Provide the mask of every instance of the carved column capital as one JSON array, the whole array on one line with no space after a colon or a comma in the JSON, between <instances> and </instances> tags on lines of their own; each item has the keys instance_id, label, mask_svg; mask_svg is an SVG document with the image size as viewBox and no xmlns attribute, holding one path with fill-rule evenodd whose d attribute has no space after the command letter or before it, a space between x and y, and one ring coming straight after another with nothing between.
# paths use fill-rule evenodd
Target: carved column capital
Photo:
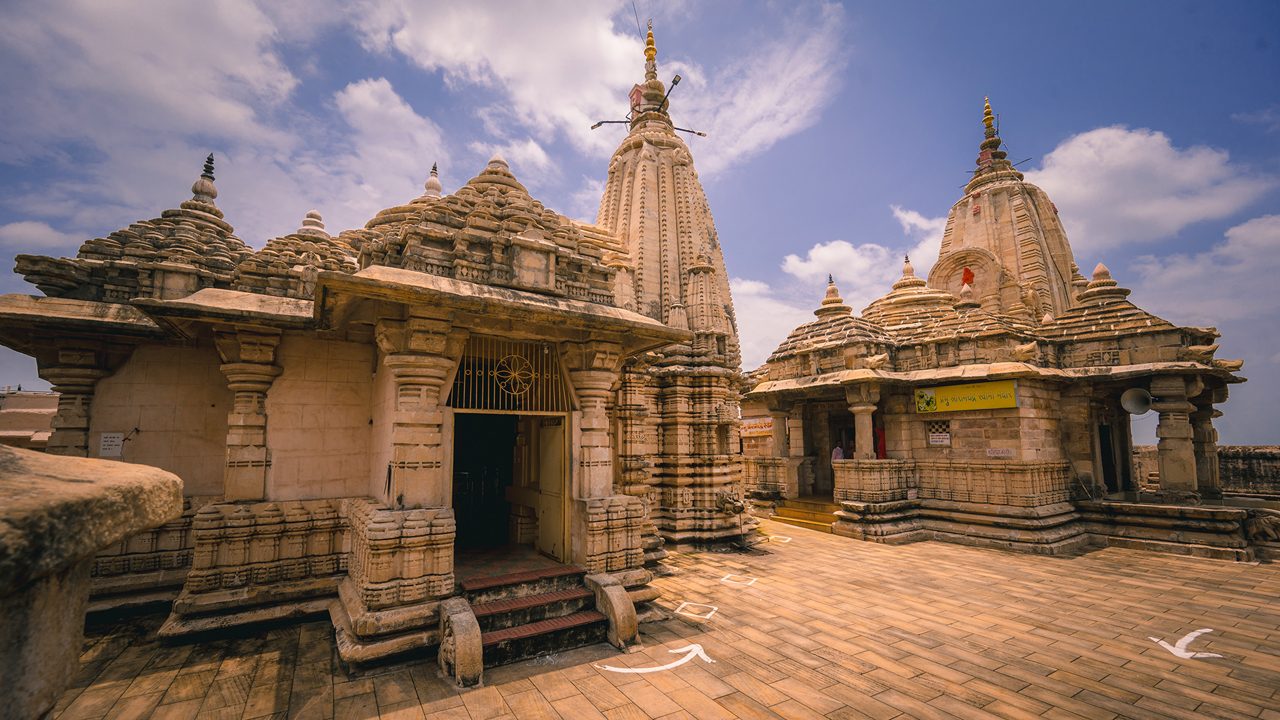
<instances>
[{"instance_id":1,"label":"carved column capital","mask_svg":"<svg viewBox=\"0 0 1280 720\"><path fill-rule=\"evenodd\" d=\"M38 374L52 385L52 389L59 394L57 413L52 422L52 432L45 451L51 454L88 457L90 414L92 400L97 381L111 374L104 359L105 354L99 347L85 346L59 345L54 352L38 358Z\"/></svg>"}]
</instances>

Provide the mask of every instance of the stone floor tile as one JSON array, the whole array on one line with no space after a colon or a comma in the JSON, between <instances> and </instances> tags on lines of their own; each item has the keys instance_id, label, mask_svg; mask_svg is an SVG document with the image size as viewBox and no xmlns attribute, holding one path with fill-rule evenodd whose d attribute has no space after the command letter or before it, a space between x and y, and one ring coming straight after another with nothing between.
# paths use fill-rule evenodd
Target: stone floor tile
<instances>
[{"instance_id":1,"label":"stone floor tile","mask_svg":"<svg viewBox=\"0 0 1280 720\"><path fill-rule=\"evenodd\" d=\"M497 690L492 687L487 687L465 692L460 696L472 720L490 720L504 714L510 713L510 708Z\"/></svg>"}]
</instances>

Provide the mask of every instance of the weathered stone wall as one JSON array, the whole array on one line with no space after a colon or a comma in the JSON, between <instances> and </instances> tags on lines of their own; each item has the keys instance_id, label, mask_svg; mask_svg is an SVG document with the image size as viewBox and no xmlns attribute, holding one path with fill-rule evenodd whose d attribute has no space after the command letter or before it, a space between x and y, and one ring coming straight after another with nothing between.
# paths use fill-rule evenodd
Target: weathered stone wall
<instances>
[{"instance_id":1,"label":"weathered stone wall","mask_svg":"<svg viewBox=\"0 0 1280 720\"><path fill-rule=\"evenodd\" d=\"M127 436L120 460L163 468L183 478L185 495L222 495L227 433L227 418L232 406L232 394L219 367L219 358L212 348L150 345L138 348L118 371L97 383L90 414L89 454L97 458L102 433L120 433Z\"/></svg>"},{"instance_id":2,"label":"weathered stone wall","mask_svg":"<svg viewBox=\"0 0 1280 720\"><path fill-rule=\"evenodd\" d=\"M1218 446L1218 454L1222 491L1233 493L1272 495L1280 495L1280 446ZM1159 487L1159 470L1157 450L1156 446L1135 446L1133 454L1134 476L1145 486L1155 489Z\"/></svg>"},{"instance_id":3,"label":"weathered stone wall","mask_svg":"<svg viewBox=\"0 0 1280 720\"><path fill-rule=\"evenodd\" d=\"M888 392L883 403L887 451L890 457L921 460L983 462L992 458L990 451L1009 453L1008 459L1032 462L1057 462L1063 460L1058 390L1047 385L1020 380L1017 385L1018 407L1014 408L920 414L914 411L912 394L902 391ZM929 440L929 424L947 423L950 434L950 445L930 445Z\"/></svg>"},{"instance_id":4,"label":"weathered stone wall","mask_svg":"<svg viewBox=\"0 0 1280 720\"><path fill-rule=\"evenodd\" d=\"M267 440L272 462L267 491L271 500L291 500L361 496L369 492L366 481L370 454L370 411L373 380L373 350L366 344L320 340L308 337L285 336L277 353L283 370L268 392L265 405L268 418Z\"/></svg>"}]
</instances>

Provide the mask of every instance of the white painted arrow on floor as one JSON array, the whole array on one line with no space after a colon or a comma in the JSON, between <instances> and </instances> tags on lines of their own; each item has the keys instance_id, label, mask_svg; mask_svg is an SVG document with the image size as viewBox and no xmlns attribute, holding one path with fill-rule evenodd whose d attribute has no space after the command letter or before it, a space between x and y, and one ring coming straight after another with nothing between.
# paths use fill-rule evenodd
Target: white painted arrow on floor
<instances>
[{"instance_id":1,"label":"white painted arrow on floor","mask_svg":"<svg viewBox=\"0 0 1280 720\"><path fill-rule=\"evenodd\" d=\"M1223 656L1215 653L1188 651L1187 646L1198 637L1203 634L1214 632L1209 628L1203 628L1189 633L1172 645L1161 639L1149 636L1149 639L1178 657L1183 659L1204 658L1219 658Z\"/></svg>"},{"instance_id":2,"label":"white painted arrow on floor","mask_svg":"<svg viewBox=\"0 0 1280 720\"><path fill-rule=\"evenodd\" d=\"M638 674L658 672L672 669L689 662L696 657L700 657L704 661L708 663L716 662L706 655L701 645L695 643L680 648L669 650L670 653L686 653L684 657L663 666L640 668L621 668L605 665L596 665L597 668L619 673L634 673Z\"/></svg>"}]
</instances>

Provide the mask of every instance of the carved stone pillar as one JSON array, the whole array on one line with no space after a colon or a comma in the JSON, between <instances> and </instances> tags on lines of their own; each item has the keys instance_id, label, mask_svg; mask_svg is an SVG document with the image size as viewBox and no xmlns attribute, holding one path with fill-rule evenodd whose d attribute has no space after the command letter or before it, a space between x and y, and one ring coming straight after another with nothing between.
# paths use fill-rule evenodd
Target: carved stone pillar
<instances>
[{"instance_id":1,"label":"carved stone pillar","mask_svg":"<svg viewBox=\"0 0 1280 720\"><path fill-rule=\"evenodd\" d=\"M101 362L98 352L90 348L59 348L49 364L40 363L39 376L51 383L53 391L60 393L57 412L52 422L53 431L47 444L46 451L51 454L87 457L89 446L90 409L96 383L100 379L110 374Z\"/></svg>"},{"instance_id":2,"label":"carved stone pillar","mask_svg":"<svg viewBox=\"0 0 1280 720\"><path fill-rule=\"evenodd\" d=\"M583 343L572 351L568 359L569 375L577 395L581 412L579 450L579 471L573 499L607 497L611 495L613 474L607 406L619 376L621 351L617 343Z\"/></svg>"},{"instance_id":3,"label":"carved stone pillar","mask_svg":"<svg viewBox=\"0 0 1280 720\"><path fill-rule=\"evenodd\" d=\"M873 414L880 397L879 386L865 384L846 387L846 399L849 403L850 412L854 415L855 447L853 459L872 459L876 458L873 422Z\"/></svg>"},{"instance_id":4,"label":"carved stone pillar","mask_svg":"<svg viewBox=\"0 0 1280 720\"><path fill-rule=\"evenodd\" d=\"M1227 388L1223 387L1203 394L1197 399L1195 411L1190 414L1196 465L1197 488L1203 497L1221 499L1221 484L1217 444L1218 434L1212 423L1214 418L1221 417L1222 413L1214 409L1213 404L1226 401ZM1199 402L1202 398L1205 402Z\"/></svg>"},{"instance_id":5,"label":"carved stone pillar","mask_svg":"<svg viewBox=\"0 0 1280 720\"><path fill-rule=\"evenodd\" d=\"M800 405L796 405L787 413L787 433L789 440L787 455L794 458L799 458L805 456L803 423L804 407Z\"/></svg>"},{"instance_id":6,"label":"carved stone pillar","mask_svg":"<svg viewBox=\"0 0 1280 720\"><path fill-rule=\"evenodd\" d=\"M789 456L788 435L788 426L789 414L786 410L776 409L771 409L769 414L772 422L772 444L774 457L785 457Z\"/></svg>"},{"instance_id":7,"label":"carved stone pillar","mask_svg":"<svg viewBox=\"0 0 1280 720\"><path fill-rule=\"evenodd\" d=\"M233 407L228 417L223 495L227 501L244 500L264 500L267 495L267 477L270 466L270 452L266 440L267 418L265 410L266 395L274 380L283 371L275 363L275 356L282 334L278 331L263 329L229 328L215 330L215 343L223 363L221 369L233 394Z\"/></svg>"},{"instance_id":8,"label":"carved stone pillar","mask_svg":"<svg viewBox=\"0 0 1280 720\"><path fill-rule=\"evenodd\" d=\"M452 485L446 460L452 443L452 433L446 437L443 402L446 382L456 366L465 338L464 334L452 332L447 322L422 318L411 318L405 322L379 320L377 331L378 346L386 353L383 363L392 375L395 388L391 435L392 448L386 502L396 507L407 506L438 507L451 506Z\"/></svg>"},{"instance_id":9,"label":"carved stone pillar","mask_svg":"<svg viewBox=\"0 0 1280 720\"><path fill-rule=\"evenodd\" d=\"M1179 376L1159 376L1151 381L1150 391L1153 396L1152 408L1159 412L1157 431L1161 494L1174 498L1194 495L1197 490L1197 472L1192 429L1189 414L1196 408L1187 398L1199 393L1200 381Z\"/></svg>"}]
</instances>

